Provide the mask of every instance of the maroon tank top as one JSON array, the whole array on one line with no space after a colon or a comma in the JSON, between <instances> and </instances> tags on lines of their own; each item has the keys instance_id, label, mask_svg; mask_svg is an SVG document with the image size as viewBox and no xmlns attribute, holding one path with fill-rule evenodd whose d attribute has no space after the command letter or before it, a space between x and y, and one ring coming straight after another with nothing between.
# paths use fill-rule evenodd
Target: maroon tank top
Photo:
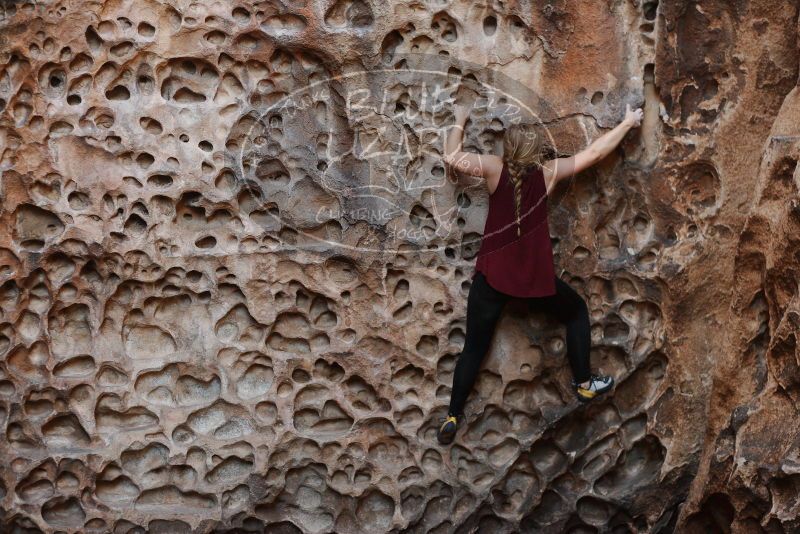
<instances>
[{"instance_id":1,"label":"maroon tank top","mask_svg":"<svg viewBox=\"0 0 800 534\"><path fill-rule=\"evenodd\" d=\"M547 195L543 172L540 168L529 169L526 176L522 176L519 235L515 214L514 190L505 161L498 186L490 196L489 208L480 248L477 257L473 278L478 272L482 272L491 287L506 294L519 297L547 296L555 294L555 272L547 216Z\"/></svg>"}]
</instances>

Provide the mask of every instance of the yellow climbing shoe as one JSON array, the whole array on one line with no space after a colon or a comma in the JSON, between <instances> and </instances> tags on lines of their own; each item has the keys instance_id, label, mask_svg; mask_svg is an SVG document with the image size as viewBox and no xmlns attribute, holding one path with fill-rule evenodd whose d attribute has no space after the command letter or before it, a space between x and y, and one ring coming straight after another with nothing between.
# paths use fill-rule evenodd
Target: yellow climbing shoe
<instances>
[{"instance_id":1,"label":"yellow climbing shoe","mask_svg":"<svg viewBox=\"0 0 800 534\"><path fill-rule=\"evenodd\" d=\"M583 403L587 403L594 399L598 396L610 390L614 385L614 377L597 375L591 374L588 387L579 386L578 383L573 380L573 385L577 399Z\"/></svg>"},{"instance_id":2,"label":"yellow climbing shoe","mask_svg":"<svg viewBox=\"0 0 800 534\"><path fill-rule=\"evenodd\" d=\"M450 444L453 440L457 431L460 417L449 414L440 425L437 436L437 440L442 444Z\"/></svg>"}]
</instances>

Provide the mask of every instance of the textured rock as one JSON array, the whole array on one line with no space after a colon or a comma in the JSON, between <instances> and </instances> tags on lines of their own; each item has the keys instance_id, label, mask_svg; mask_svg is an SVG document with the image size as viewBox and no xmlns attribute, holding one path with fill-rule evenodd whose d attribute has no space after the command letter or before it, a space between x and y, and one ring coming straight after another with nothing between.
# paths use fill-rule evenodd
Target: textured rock
<instances>
[{"instance_id":1,"label":"textured rock","mask_svg":"<svg viewBox=\"0 0 800 534\"><path fill-rule=\"evenodd\" d=\"M334 1L165 3L112 1L4 2L0 8L0 420L3 426L0 504L4 532L791 532L798 529L798 272L798 116L797 2L762 0L471 3ZM464 147L497 152L504 125L531 114L546 122L560 153L573 153L619 120L627 103L645 107L644 122L607 161L558 187L548 202L558 272L587 298L593 321L593 364L620 382L612 396L583 408L571 396L562 329L550 319L510 303L467 407L472 419L451 448L438 447L434 434L447 405L454 364L464 339L466 298L487 206L487 192L476 179L446 173L441 161L442 127L451 123L448 99L456 91L489 99L489 109L476 108Z\"/></svg>"}]
</instances>

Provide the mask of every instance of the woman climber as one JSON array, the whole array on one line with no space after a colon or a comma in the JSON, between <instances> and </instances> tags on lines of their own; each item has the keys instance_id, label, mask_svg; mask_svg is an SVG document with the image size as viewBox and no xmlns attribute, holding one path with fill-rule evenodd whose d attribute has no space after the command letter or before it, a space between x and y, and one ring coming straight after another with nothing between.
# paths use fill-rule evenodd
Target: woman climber
<instances>
[{"instance_id":1,"label":"woman climber","mask_svg":"<svg viewBox=\"0 0 800 534\"><path fill-rule=\"evenodd\" d=\"M503 140L504 156L462 152L463 130L469 115L469 106L455 105L455 122L446 139L444 162L462 173L484 178L490 194L489 209L467 301L465 344L456 364L448 414L438 431L437 438L440 443L451 444L464 417L464 404L472 388L504 305L512 298L524 298L530 310L541 310L553 315L566 326L566 350L573 377L572 386L578 400L585 403L610 390L615 383L612 377L593 374L590 368L590 324L588 308L583 298L569 285L555 275L547 216L547 196L559 180L572 176L602 160L619 144L629 130L640 125L643 114L641 109L631 110L629 104L622 122L573 156L557 158L546 140L544 128L536 124L513 124L506 129Z\"/></svg>"}]
</instances>

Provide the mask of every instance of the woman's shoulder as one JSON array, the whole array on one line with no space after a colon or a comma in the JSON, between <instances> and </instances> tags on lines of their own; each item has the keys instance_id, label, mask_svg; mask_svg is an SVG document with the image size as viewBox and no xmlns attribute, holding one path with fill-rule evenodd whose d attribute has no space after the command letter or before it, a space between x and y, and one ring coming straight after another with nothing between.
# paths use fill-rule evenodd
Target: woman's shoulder
<instances>
[{"instance_id":1,"label":"woman's shoulder","mask_svg":"<svg viewBox=\"0 0 800 534\"><path fill-rule=\"evenodd\" d=\"M522 175L533 175L545 172L544 171L542 166L534 163L535 164L530 164L521 168L520 171ZM504 170L510 170L507 160L503 160L502 164Z\"/></svg>"},{"instance_id":2,"label":"woman's shoulder","mask_svg":"<svg viewBox=\"0 0 800 534\"><path fill-rule=\"evenodd\" d=\"M484 154L480 156L485 162L489 164L496 165L499 167L505 166L505 160L500 156L495 155L491 154Z\"/></svg>"}]
</instances>

